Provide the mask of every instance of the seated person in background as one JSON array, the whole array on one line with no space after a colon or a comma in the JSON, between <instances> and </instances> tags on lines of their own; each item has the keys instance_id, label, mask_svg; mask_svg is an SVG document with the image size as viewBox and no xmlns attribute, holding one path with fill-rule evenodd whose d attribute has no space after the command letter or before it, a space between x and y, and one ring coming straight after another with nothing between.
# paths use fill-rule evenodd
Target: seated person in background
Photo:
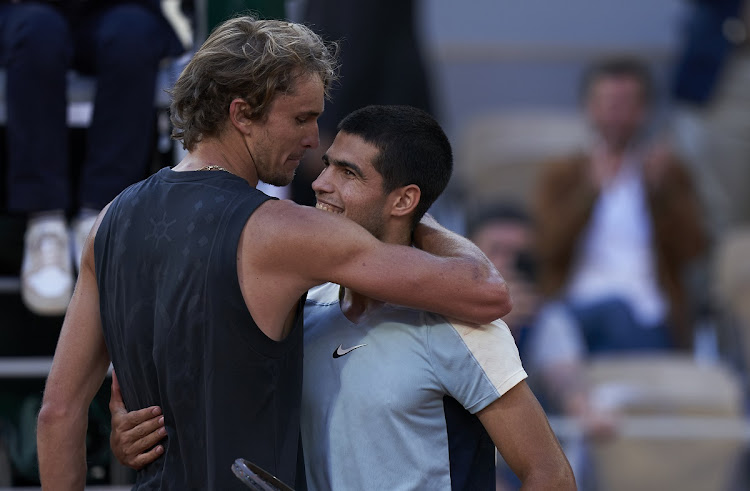
<instances>
[{"instance_id":1,"label":"seated person in background","mask_svg":"<svg viewBox=\"0 0 750 491\"><path fill-rule=\"evenodd\" d=\"M26 306L38 315L63 315L73 292L75 262L79 267L82 246L100 210L123 189L146 176L152 154L155 117L154 101L159 64L167 56L180 55L184 50L170 24L162 14L160 0L133 0L19 1L0 0L0 64L6 71L8 210L28 217L21 273L21 296ZM70 69L96 77L96 92L93 104L94 110L86 140L85 159L78 172L71 172L67 120L67 75ZM70 228L67 222L68 213L75 217Z\"/></svg>"},{"instance_id":2,"label":"seated person in background","mask_svg":"<svg viewBox=\"0 0 750 491\"><path fill-rule=\"evenodd\" d=\"M523 379L527 378L508 328L501 320L482 326L469 326L435 314L382 302L331 282L310 290L305 306L304 365L301 431L308 488L325 490L408 489L494 489L494 465L495 445L528 489L576 489L572 473L541 408ZM324 170L312 185L318 201L315 207L353 219L385 243L411 245L414 227L448 183L452 168L451 145L439 125L426 112L407 106L368 106L347 116L339 125L339 133L323 158ZM142 453L158 442L158 418L149 419L148 409L126 415L113 390L113 450L124 464L138 466L146 463ZM152 432L150 437L133 442L141 431Z\"/></svg>"},{"instance_id":3,"label":"seated person in background","mask_svg":"<svg viewBox=\"0 0 750 491\"><path fill-rule=\"evenodd\" d=\"M535 324L529 361L545 378L552 397L560 402L564 411L583 417L585 428L611 430L608 418L594 417L581 376L581 365L589 355L647 350L691 349L692 339L691 315L684 278L685 268L705 251L707 241L702 224L701 208L690 176L679 160L663 145L650 145L642 138L654 92L648 66L632 58L613 58L595 64L586 71L582 86L584 112L597 138L588 150L550 162L541 172L533 198L540 285L547 302Z\"/></svg>"},{"instance_id":4,"label":"seated person in background","mask_svg":"<svg viewBox=\"0 0 750 491\"><path fill-rule=\"evenodd\" d=\"M537 313L539 302L535 274L536 265L533 256L533 229L530 217L519 204L499 202L481 207L469 217L467 235L489 258L508 283L513 303L513 310L502 318L510 328L523 361L529 330Z\"/></svg>"},{"instance_id":5,"label":"seated person in background","mask_svg":"<svg viewBox=\"0 0 750 491\"><path fill-rule=\"evenodd\" d=\"M539 306L539 297L537 289L535 272L536 266L533 256L533 227L529 216L520 205L510 202L498 202L479 207L477 211L469 216L467 235L487 256L501 273L509 286L513 303L513 310L502 318L511 331L526 369L529 373L529 386L536 392L534 385L534 376L525 361L527 345ZM498 460L496 490L516 489L520 486L520 482L504 461Z\"/></svg>"}]
</instances>

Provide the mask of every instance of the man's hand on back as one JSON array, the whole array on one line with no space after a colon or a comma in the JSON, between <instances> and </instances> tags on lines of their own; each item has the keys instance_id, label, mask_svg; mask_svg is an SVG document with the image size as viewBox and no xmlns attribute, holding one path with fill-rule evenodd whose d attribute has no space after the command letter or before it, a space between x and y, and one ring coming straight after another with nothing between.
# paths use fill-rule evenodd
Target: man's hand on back
<instances>
[{"instance_id":1,"label":"man's hand on back","mask_svg":"<svg viewBox=\"0 0 750 491\"><path fill-rule=\"evenodd\" d=\"M135 411L128 412L124 404L116 376L113 371L111 395L109 406L111 414L111 430L110 443L114 455L121 464L138 470L154 461L164 453L164 445L156 445L167 435L161 410L157 405Z\"/></svg>"}]
</instances>

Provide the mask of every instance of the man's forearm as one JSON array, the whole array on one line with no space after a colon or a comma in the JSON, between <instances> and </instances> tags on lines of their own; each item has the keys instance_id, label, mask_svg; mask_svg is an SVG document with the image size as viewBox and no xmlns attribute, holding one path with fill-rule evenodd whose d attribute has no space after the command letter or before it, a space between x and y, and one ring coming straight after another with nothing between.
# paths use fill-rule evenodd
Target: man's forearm
<instances>
[{"instance_id":1,"label":"man's forearm","mask_svg":"<svg viewBox=\"0 0 750 491\"><path fill-rule=\"evenodd\" d=\"M54 490L68 491L84 489L86 480L85 436L87 427L87 414L84 412L73 417L67 417L64 413L45 404L39 414L37 430L38 452L41 483L45 491Z\"/></svg>"},{"instance_id":2,"label":"man's forearm","mask_svg":"<svg viewBox=\"0 0 750 491\"><path fill-rule=\"evenodd\" d=\"M464 271L468 268L471 272L471 277L464 285L468 292L474 291L475 296L473 300L478 301L482 298L486 298L486 305L493 314L492 319L486 318L485 322L499 318L509 313L512 307L509 291L504 279L492 263L476 245L466 238L443 227L429 215L425 215L415 230L412 243L417 247L433 255L455 261L459 270ZM459 316L458 319L469 320L469 318ZM457 279L458 275L451 278Z\"/></svg>"},{"instance_id":3,"label":"man's forearm","mask_svg":"<svg viewBox=\"0 0 750 491\"><path fill-rule=\"evenodd\" d=\"M557 465L546 465L545 468L536 469L527 477L522 481L521 491L548 490L552 489L562 491L566 490L573 491L577 489L575 478L568 464L562 462Z\"/></svg>"},{"instance_id":4,"label":"man's forearm","mask_svg":"<svg viewBox=\"0 0 750 491\"><path fill-rule=\"evenodd\" d=\"M481 250L470 240L445 228L429 215L425 215L416 228L413 237L415 246L434 255L444 257L457 257L475 261L488 276L498 274L496 268Z\"/></svg>"}]
</instances>

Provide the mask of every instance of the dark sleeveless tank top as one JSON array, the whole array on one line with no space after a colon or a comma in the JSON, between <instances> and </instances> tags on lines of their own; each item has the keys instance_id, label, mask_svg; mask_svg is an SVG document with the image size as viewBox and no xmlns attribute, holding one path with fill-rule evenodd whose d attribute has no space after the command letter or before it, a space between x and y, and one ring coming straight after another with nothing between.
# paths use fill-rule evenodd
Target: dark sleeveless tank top
<instances>
[{"instance_id":1,"label":"dark sleeveless tank top","mask_svg":"<svg viewBox=\"0 0 750 491\"><path fill-rule=\"evenodd\" d=\"M237 176L221 171L176 172L166 168L125 190L113 201L100 226L95 241L95 261L104 336L129 411L153 405L162 406L167 432L164 455L138 473L135 489L247 489L231 472L232 461L242 456L288 483L294 483L297 460L302 372L302 300L299 304L294 328L287 338L279 343L265 336L255 323L242 297L237 276L237 249L240 235L250 215L269 198Z\"/></svg>"}]
</instances>

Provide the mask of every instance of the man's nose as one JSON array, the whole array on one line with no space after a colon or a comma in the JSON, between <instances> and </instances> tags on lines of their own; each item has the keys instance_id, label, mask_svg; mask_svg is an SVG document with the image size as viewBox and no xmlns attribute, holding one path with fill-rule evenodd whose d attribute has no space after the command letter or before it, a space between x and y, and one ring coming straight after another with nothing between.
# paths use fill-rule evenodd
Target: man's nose
<instances>
[{"instance_id":1,"label":"man's nose","mask_svg":"<svg viewBox=\"0 0 750 491\"><path fill-rule=\"evenodd\" d=\"M320 142L319 135L319 130L317 120L311 127L310 131L304 136L302 143L304 147L308 148L315 149L319 146Z\"/></svg>"},{"instance_id":2,"label":"man's nose","mask_svg":"<svg viewBox=\"0 0 750 491\"><path fill-rule=\"evenodd\" d=\"M331 188L329 180L327 177L327 167L324 167L318 177L313 181L312 186L313 191L317 194L320 193L330 192Z\"/></svg>"}]
</instances>

